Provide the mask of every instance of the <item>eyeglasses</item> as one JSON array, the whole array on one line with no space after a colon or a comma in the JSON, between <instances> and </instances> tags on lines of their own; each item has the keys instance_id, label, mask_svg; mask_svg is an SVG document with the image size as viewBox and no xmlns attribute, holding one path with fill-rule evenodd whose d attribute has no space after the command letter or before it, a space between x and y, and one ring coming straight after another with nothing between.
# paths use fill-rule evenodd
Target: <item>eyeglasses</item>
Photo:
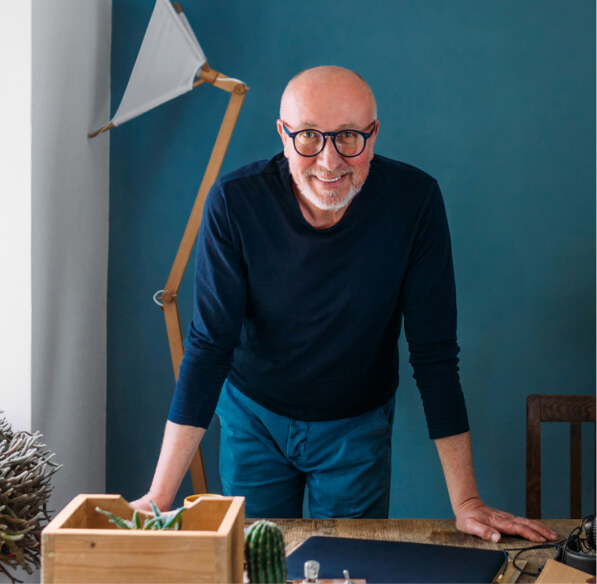
<instances>
[{"instance_id":1,"label":"eyeglasses","mask_svg":"<svg viewBox=\"0 0 597 584\"><path fill-rule=\"evenodd\" d=\"M316 156L324 149L326 142L326 137L330 136L337 152L344 157L355 157L360 155L364 151L367 141L373 134L375 130L375 121L370 124L374 126L371 132L364 132L352 129L347 129L336 132L323 132L313 129L306 129L295 132L290 132L283 121L282 124L285 132L293 140L294 148L299 155L306 157L312 157Z\"/></svg>"}]
</instances>

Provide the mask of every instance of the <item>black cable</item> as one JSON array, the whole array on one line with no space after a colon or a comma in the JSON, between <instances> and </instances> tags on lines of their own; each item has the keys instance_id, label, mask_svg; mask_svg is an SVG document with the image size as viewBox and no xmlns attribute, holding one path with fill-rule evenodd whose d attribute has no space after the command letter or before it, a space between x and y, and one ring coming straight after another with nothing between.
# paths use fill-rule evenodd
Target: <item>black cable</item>
<instances>
[{"instance_id":1,"label":"black cable","mask_svg":"<svg viewBox=\"0 0 597 584\"><path fill-rule=\"evenodd\" d=\"M585 538L578 537L581 549L584 553L588 553L595 552L595 534L597 531L595 521L595 514L592 514L582 519L581 530L585 532Z\"/></svg>"},{"instance_id":2,"label":"black cable","mask_svg":"<svg viewBox=\"0 0 597 584\"><path fill-rule=\"evenodd\" d=\"M544 544L539 544L532 546L521 548L511 548L504 550L506 553L511 552L517 551L518 552L514 557L512 561L513 567L521 573L526 575L533 576L537 576L541 573L541 569L535 572L528 571L518 566L516 562L523 553L534 550L543 549L556 548L560 544L561 544L567 540L563 540L554 543Z\"/></svg>"},{"instance_id":3,"label":"black cable","mask_svg":"<svg viewBox=\"0 0 597 584\"><path fill-rule=\"evenodd\" d=\"M561 562L566 563L566 559L568 551L570 548L570 544L574 535L576 540L578 540L580 536L582 529L582 525L573 529L569 534L567 538L563 547L562 551Z\"/></svg>"},{"instance_id":4,"label":"black cable","mask_svg":"<svg viewBox=\"0 0 597 584\"><path fill-rule=\"evenodd\" d=\"M563 544L563 560L565 560L566 552L569 548L569 544L574 536L578 536L577 539L582 550L586 545L590 550L591 548L590 544L587 538L581 538L580 535L586 522L590 517L590 516L582 520L581 526L575 528L571 530L567 538L554 543L544 544L539 544L532 546L521 548L511 548L504 550L506 553L515 551L518 552L514 557L512 561L513 567L522 574L532 576L536 576L540 575L542 568L535 572L528 571L518 566L516 562L522 554L528 551L553 548L556 549Z\"/></svg>"}]
</instances>

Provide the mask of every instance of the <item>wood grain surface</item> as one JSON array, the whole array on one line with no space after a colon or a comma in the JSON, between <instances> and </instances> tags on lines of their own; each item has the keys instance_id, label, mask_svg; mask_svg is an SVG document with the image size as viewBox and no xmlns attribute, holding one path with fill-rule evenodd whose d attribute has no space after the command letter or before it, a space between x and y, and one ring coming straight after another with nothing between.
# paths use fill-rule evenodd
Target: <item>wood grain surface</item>
<instances>
[{"instance_id":1,"label":"wood grain surface","mask_svg":"<svg viewBox=\"0 0 597 584\"><path fill-rule=\"evenodd\" d=\"M475 536L464 534L456 529L454 520L448 519L321 519L270 519L278 524L283 534L287 556L310 536L324 536L410 542L478 548L479 549L502 550L514 548L525 548L533 546L532 542L516 537L506 537L498 544L484 541ZM555 554L554 549L532 550L520 558L527 561L525 569L534 572ZM559 519L542 521L558 533L560 539L565 539L572 529L580 525L581 520ZM516 582L536 582L536 577L521 574ZM257 519L247 519L245 524L249 525ZM516 552L509 554L511 559Z\"/></svg>"}]
</instances>

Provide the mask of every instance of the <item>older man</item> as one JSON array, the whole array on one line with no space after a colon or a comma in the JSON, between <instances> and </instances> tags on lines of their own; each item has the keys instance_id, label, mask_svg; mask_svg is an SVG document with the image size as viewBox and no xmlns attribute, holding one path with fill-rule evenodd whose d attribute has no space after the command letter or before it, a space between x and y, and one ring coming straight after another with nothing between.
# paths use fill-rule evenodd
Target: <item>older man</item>
<instances>
[{"instance_id":1,"label":"older man","mask_svg":"<svg viewBox=\"0 0 597 584\"><path fill-rule=\"evenodd\" d=\"M222 424L220 472L225 493L246 496L247 516L300 517L304 492L308 486L310 515L320 517L388 517L391 437L395 393L398 383L398 340L403 320L413 368L424 406L430 436L436 442L458 528L496 542L502 533L517 534L537 542L555 538L555 534L539 523L488 508L481 502L475 482L466 410L458 376L455 294L449 235L441 193L435 180L420 170L372 153L379 127L374 96L365 81L351 71L336 67L319 67L302 72L290 81L282 97L277 129L284 147L283 155L250 165L219 179L207 198L197 249L195 309L156 471L149 493L134 504L143 508L150 497L165 509L170 506L194 452L216 408Z\"/></svg>"}]
</instances>

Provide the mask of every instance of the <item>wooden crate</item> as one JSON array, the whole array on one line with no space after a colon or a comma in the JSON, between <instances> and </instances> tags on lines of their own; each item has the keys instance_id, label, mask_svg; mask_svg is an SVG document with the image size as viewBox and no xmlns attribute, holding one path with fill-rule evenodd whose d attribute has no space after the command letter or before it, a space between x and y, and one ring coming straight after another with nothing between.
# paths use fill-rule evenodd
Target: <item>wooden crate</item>
<instances>
[{"instance_id":1,"label":"wooden crate","mask_svg":"<svg viewBox=\"0 0 597 584\"><path fill-rule=\"evenodd\" d=\"M183 511L182 529L178 531L138 530L121 530L94 509L98 506L126 519L132 518L133 510L120 495L87 495L76 496L42 531L42 582L46 584L61 583L139 583L143 582L176 583L198 582L213 583L243 583L244 542L244 497L200 498Z\"/></svg>"}]
</instances>

